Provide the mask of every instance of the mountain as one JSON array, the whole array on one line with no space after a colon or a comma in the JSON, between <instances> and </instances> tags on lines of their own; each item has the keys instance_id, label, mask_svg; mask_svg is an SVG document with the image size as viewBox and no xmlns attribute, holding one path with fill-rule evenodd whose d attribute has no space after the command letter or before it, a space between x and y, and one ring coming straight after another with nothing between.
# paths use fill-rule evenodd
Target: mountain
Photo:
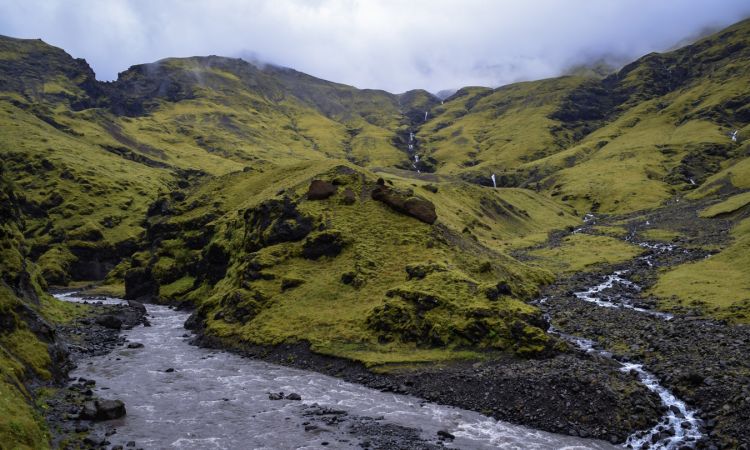
<instances>
[{"instance_id":1,"label":"mountain","mask_svg":"<svg viewBox=\"0 0 750 450\"><path fill-rule=\"evenodd\" d=\"M49 286L79 288L95 283L94 291L194 308L189 324L210 344L234 348L303 343L313 352L355 361L375 370L459 360L549 358L569 346L548 331L548 319L533 301L547 285L576 273L594 273L639 255L643 248L622 239L628 233L706 251L710 259L682 261L655 274L648 291L658 308L746 323L750 320L749 206L750 202L750 21L744 21L675 51L646 55L616 72L577 70L571 75L498 87L466 87L436 96L420 89L400 94L355 88L311 77L291 69L216 56L166 59L129 68L113 82L98 82L87 63L43 42L0 37L1 273L0 295L3 393L2 413L21 403L27 406L16 429L0 424L0 435L36 448L46 438L26 401L25 381L48 377L58 355L50 325L75 313L45 293ZM603 222L589 233L571 233L590 212Z\"/></svg>"}]
</instances>

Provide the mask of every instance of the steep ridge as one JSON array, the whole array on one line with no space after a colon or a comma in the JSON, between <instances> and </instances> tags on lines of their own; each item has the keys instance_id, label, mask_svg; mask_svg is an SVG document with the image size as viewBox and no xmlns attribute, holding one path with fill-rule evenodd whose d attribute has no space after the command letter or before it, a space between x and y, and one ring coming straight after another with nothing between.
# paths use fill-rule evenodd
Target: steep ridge
<instances>
[{"instance_id":1,"label":"steep ridge","mask_svg":"<svg viewBox=\"0 0 750 450\"><path fill-rule=\"evenodd\" d=\"M60 381L68 369L66 356L67 350L57 337L53 321L59 321L70 313L70 308L55 302L45 291L46 285L37 268L29 261L23 235L23 221L19 207L22 200L7 177L5 168L0 163L0 442L22 448L46 448L50 437L45 424L34 404L38 395L31 388L31 384Z\"/></svg>"}]
</instances>

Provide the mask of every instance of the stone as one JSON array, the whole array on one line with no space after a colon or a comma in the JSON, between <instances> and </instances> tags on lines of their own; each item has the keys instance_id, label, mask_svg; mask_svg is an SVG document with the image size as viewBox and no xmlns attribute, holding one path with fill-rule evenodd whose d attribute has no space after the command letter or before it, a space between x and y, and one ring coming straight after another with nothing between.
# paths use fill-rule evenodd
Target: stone
<instances>
[{"instance_id":1,"label":"stone","mask_svg":"<svg viewBox=\"0 0 750 450\"><path fill-rule=\"evenodd\" d=\"M372 192L371 197L375 200L383 202L394 210L403 214L409 215L425 223L432 224L436 221L437 217L435 210L434 204L430 201L415 197L406 197L396 192L383 184L379 184Z\"/></svg>"},{"instance_id":2,"label":"stone","mask_svg":"<svg viewBox=\"0 0 750 450\"><path fill-rule=\"evenodd\" d=\"M437 434L440 439L444 439L451 440L455 439L455 436L452 434L448 432L443 430L439 430L437 433Z\"/></svg>"},{"instance_id":3,"label":"stone","mask_svg":"<svg viewBox=\"0 0 750 450\"><path fill-rule=\"evenodd\" d=\"M312 180L310 186L306 195L308 200L323 200L328 198L335 194L337 190L336 186L329 182L321 180Z\"/></svg>"},{"instance_id":4,"label":"stone","mask_svg":"<svg viewBox=\"0 0 750 450\"><path fill-rule=\"evenodd\" d=\"M110 315L104 315L96 318L96 323L106 328L118 330L122 329L122 320L116 316Z\"/></svg>"},{"instance_id":5,"label":"stone","mask_svg":"<svg viewBox=\"0 0 750 450\"><path fill-rule=\"evenodd\" d=\"M303 243L302 256L307 259L317 259L323 256L334 257L338 255L346 245L346 243L339 231L326 231L310 237Z\"/></svg>"},{"instance_id":6,"label":"stone","mask_svg":"<svg viewBox=\"0 0 750 450\"><path fill-rule=\"evenodd\" d=\"M128 350L129 349L134 349L143 348L144 346L144 344L137 342L132 342L127 345Z\"/></svg>"},{"instance_id":7,"label":"stone","mask_svg":"<svg viewBox=\"0 0 750 450\"><path fill-rule=\"evenodd\" d=\"M121 400L99 400L95 402L97 410L96 416L96 420L111 420L120 418L126 415L126 412L124 404Z\"/></svg>"},{"instance_id":8,"label":"stone","mask_svg":"<svg viewBox=\"0 0 750 450\"><path fill-rule=\"evenodd\" d=\"M350 188L346 188L343 193L341 203L345 205L351 205L356 203L356 196L354 192Z\"/></svg>"},{"instance_id":9,"label":"stone","mask_svg":"<svg viewBox=\"0 0 750 450\"><path fill-rule=\"evenodd\" d=\"M301 396L299 394L295 393L291 393L287 395L286 394L285 399L290 400L294 400L298 401L301 400Z\"/></svg>"}]
</instances>

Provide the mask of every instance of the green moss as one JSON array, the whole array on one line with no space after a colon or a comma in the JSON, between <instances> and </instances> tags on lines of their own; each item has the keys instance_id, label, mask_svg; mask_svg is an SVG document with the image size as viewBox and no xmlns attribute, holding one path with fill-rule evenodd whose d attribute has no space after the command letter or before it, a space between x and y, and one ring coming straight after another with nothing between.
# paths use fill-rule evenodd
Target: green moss
<instances>
[{"instance_id":1,"label":"green moss","mask_svg":"<svg viewBox=\"0 0 750 450\"><path fill-rule=\"evenodd\" d=\"M711 218L726 214L730 214L750 204L750 192L745 192L745 193L734 195L719 203L713 205L699 212L699 216L703 218Z\"/></svg>"},{"instance_id":2,"label":"green moss","mask_svg":"<svg viewBox=\"0 0 750 450\"><path fill-rule=\"evenodd\" d=\"M570 235L564 238L559 246L529 251L529 255L535 258L536 262L546 268L555 272L572 273L582 271L590 271L601 265L609 265L626 261L640 254L643 250L638 246L626 243L618 239L605 236L596 236L579 233Z\"/></svg>"},{"instance_id":3,"label":"green moss","mask_svg":"<svg viewBox=\"0 0 750 450\"><path fill-rule=\"evenodd\" d=\"M175 300L179 299L192 290L195 280L193 277L185 276L171 283L160 286L159 292L159 296L166 299L171 299Z\"/></svg>"},{"instance_id":4,"label":"green moss","mask_svg":"<svg viewBox=\"0 0 750 450\"><path fill-rule=\"evenodd\" d=\"M660 274L658 281L650 292L661 299L661 307L668 309L694 308L706 314L736 322L750 323L750 219L745 219L732 230L733 242L717 254L701 261L683 264Z\"/></svg>"},{"instance_id":5,"label":"green moss","mask_svg":"<svg viewBox=\"0 0 750 450\"><path fill-rule=\"evenodd\" d=\"M49 435L41 419L30 404L25 392L12 382L7 381L7 371L12 369L4 357L0 355L0 367L4 379L0 379L0 438L3 448L22 449L49 449Z\"/></svg>"}]
</instances>

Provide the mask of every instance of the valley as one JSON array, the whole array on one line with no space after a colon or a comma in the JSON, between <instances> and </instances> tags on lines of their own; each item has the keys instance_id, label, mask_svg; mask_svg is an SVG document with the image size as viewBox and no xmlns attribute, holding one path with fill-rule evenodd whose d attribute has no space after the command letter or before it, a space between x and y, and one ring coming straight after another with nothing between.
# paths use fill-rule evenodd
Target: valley
<instances>
[{"instance_id":1,"label":"valley","mask_svg":"<svg viewBox=\"0 0 750 450\"><path fill-rule=\"evenodd\" d=\"M0 448L95 448L117 445L237 448L239 442L300 448L305 442L337 448L564 448L748 448L750 419L750 111L750 21L746 20L679 49L643 57L608 75L571 75L492 88L465 87L442 99L422 89L395 94L325 81L291 69L218 56L175 58L129 67L114 82L98 82L87 63L41 41L0 37ZM100 397L124 399L127 416L102 422L76 410ZM300 393L302 400L268 398L277 391ZM158 432L168 418L181 426L168 435ZM164 394L164 404L149 404L151 391Z\"/></svg>"}]
</instances>

